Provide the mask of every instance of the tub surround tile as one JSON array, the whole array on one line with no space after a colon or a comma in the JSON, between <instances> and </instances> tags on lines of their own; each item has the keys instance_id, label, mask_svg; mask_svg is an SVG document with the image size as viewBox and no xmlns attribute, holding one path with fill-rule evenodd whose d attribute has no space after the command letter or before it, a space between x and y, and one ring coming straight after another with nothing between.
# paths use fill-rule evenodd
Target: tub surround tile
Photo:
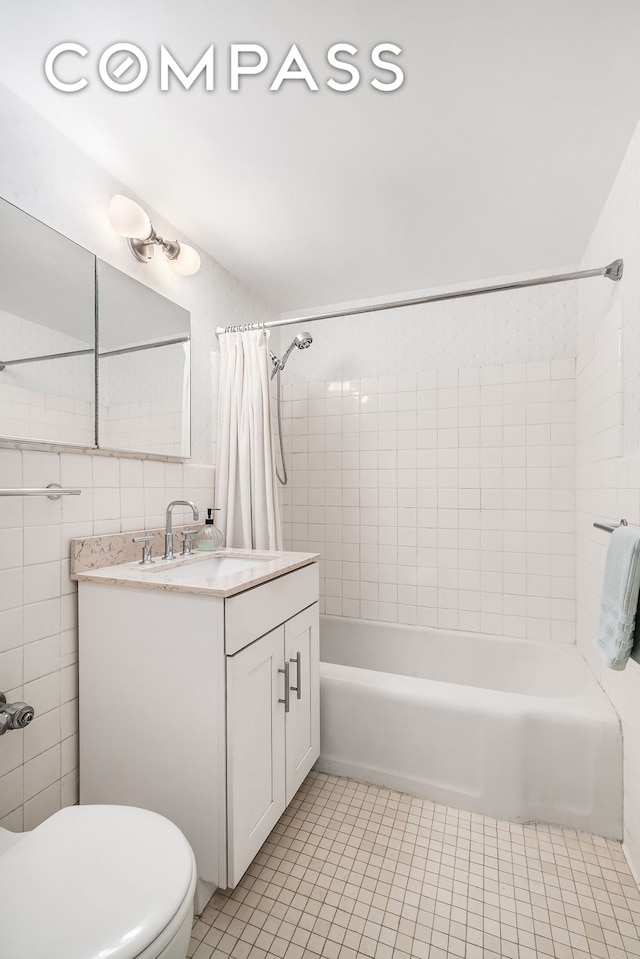
<instances>
[{"instance_id":1,"label":"tub surround tile","mask_svg":"<svg viewBox=\"0 0 640 959\"><path fill-rule=\"evenodd\" d=\"M409 624L416 623L563 642L575 642L575 362L572 358L429 371L308 384L308 400L300 394L301 384L283 385L285 445L290 461L290 484L280 491L286 549L321 551L321 603L325 612ZM549 566L558 557L571 561L559 595ZM400 592L396 587L428 584L432 591ZM375 596L367 593L372 582L379 586ZM360 585L360 596L354 594L353 583ZM469 580L478 571L477 584Z\"/></svg>"}]
</instances>

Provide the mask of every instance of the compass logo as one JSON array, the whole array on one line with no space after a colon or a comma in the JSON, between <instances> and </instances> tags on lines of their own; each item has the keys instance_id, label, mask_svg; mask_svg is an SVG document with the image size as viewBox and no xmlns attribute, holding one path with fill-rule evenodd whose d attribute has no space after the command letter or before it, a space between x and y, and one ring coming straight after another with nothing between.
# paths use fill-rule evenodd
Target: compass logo
<instances>
[{"instance_id":1,"label":"compass logo","mask_svg":"<svg viewBox=\"0 0 640 959\"><path fill-rule=\"evenodd\" d=\"M404 71L397 61L403 50L395 43L385 42L377 44L364 55L352 43L340 42L332 45L326 52L326 64L333 72L323 83L333 92L349 92L361 83L361 66L358 59L365 59L374 74L368 84L379 92L393 92L404 84ZM150 72L149 58L138 45L127 42L117 42L106 48L97 60L97 74L102 84L116 93L129 93L138 89L146 82ZM163 93L179 86L188 91L199 79L206 92L215 91L216 49L211 43L188 73L164 44L160 46L157 58L159 88ZM85 59L91 53L82 43L68 41L58 44L47 54L44 65L45 77L54 88L65 93L77 93L89 86L90 82L77 58ZM245 78L266 74L270 64L270 56L265 47L256 43L232 44L224 50L224 66L229 91L238 92ZM269 92L278 92L286 82L302 83L313 93L320 89L319 82L295 42L281 61L268 86Z\"/></svg>"}]
</instances>

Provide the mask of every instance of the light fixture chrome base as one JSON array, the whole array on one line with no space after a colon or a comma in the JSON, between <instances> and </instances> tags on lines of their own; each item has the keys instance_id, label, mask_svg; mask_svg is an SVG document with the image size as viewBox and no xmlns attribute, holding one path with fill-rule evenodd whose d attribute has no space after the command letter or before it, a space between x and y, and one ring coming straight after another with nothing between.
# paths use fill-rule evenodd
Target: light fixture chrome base
<instances>
[{"instance_id":1,"label":"light fixture chrome base","mask_svg":"<svg viewBox=\"0 0 640 959\"><path fill-rule=\"evenodd\" d=\"M154 241L150 238L143 240L131 238L127 238L128 245L131 252L139 262L147 263L152 260L154 253Z\"/></svg>"},{"instance_id":2,"label":"light fixture chrome base","mask_svg":"<svg viewBox=\"0 0 640 959\"><path fill-rule=\"evenodd\" d=\"M152 226L151 232L147 238L143 240L132 238L127 238L128 245L130 250L136 259L140 262L147 263L152 260L155 246L160 246L167 259L172 260L176 260L180 252L180 244L176 241L168 241L157 235Z\"/></svg>"}]
</instances>

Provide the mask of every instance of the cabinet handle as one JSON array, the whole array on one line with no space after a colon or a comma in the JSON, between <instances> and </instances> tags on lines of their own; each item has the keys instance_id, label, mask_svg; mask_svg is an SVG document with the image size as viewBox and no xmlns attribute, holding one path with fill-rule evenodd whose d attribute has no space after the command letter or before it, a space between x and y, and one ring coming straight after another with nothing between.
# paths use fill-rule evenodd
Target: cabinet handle
<instances>
[{"instance_id":1,"label":"cabinet handle","mask_svg":"<svg viewBox=\"0 0 640 959\"><path fill-rule=\"evenodd\" d=\"M285 679L284 682L284 699L278 699L278 703L283 703L285 707L285 713L290 712L290 664L288 660L285 663L284 669L278 669L278 673L284 674Z\"/></svg>"},{"instance_id":2,"label":"cabinet handle","mask_svg":"<svg viewBox=\"0 0 640 959\"><path fill-rule=\"evenodd\" d=\"M297 699L300 700L301 698L301 653L298 651L295 658L290 659L290 663L295 663L297 671L296 674L296 679L297 685L290 687L291 691L295 691L297 695Z\"/></svg>"}]
</instances>

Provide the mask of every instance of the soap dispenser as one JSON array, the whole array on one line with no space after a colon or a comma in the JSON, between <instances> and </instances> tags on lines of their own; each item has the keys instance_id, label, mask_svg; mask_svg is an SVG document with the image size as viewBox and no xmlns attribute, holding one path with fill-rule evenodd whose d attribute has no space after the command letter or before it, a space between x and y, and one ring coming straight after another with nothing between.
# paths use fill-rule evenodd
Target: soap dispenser
<instances>
[{"instance_id":1,"label":"soap dispenser","mask_svg":"<svg viewBox=\"0 0 640 959\"><path fill-rule=\"evenodd\" d=\"M209 507L207 511L208 515L204 526L200 531L196 538L195 543L198 549L206 551L213 551L222 546L223 540L223 533L214 524L212 513L215 509Z\"/></svg>"}]
</instances>

